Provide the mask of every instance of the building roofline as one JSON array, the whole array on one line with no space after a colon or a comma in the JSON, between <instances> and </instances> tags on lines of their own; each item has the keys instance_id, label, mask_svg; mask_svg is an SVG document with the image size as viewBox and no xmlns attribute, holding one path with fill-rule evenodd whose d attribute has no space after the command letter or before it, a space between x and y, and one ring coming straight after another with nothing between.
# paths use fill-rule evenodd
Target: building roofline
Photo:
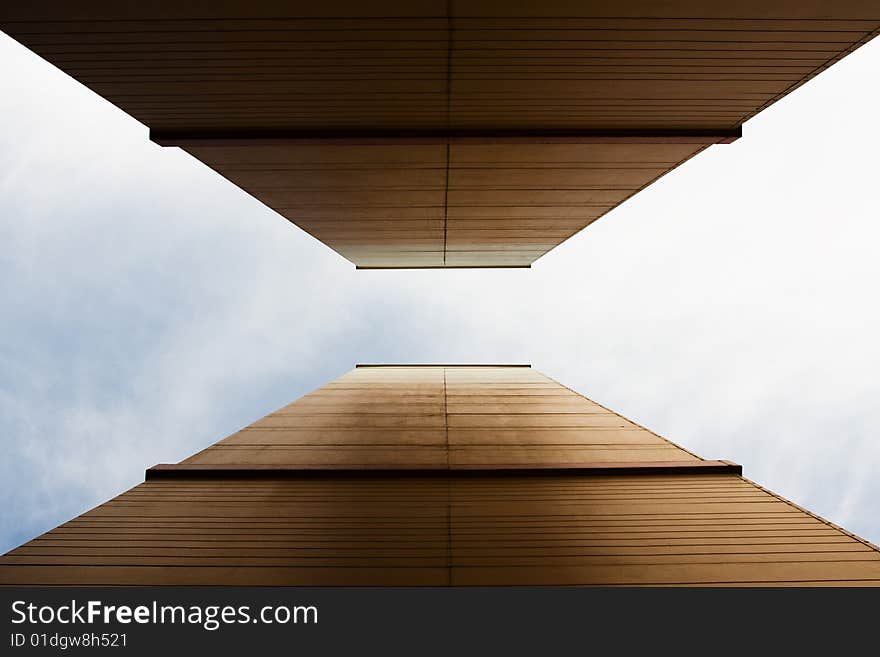
<instances>
[{"instance_id":1,"label":"building roofline","mask_svg":"<svg viewBox=\"0 0 880 657\"><path fill-rule=\"evenodd\" d=\"M463 367L467 368L478 367L490 367L497 368L501 367L522 368L532 368L531 364L498 364L476 363L472 364L464 363L360 363L355 365L356 368L404 367Z\"/></svg>"},{"instance_id":2,"label":"building roofline","mask_svg":"<svg viewBox=\"0 0 880 657\"><path fill-rule=\"evenodd\" d=\"M356 270L429 270L452 269L530 269L532 264L518 265L511 265L490 264L486 265L432 265L428 266L410 265L392 265L378 266L374 265L370 266L356 265Z\"/></svg>"}]
</instances>

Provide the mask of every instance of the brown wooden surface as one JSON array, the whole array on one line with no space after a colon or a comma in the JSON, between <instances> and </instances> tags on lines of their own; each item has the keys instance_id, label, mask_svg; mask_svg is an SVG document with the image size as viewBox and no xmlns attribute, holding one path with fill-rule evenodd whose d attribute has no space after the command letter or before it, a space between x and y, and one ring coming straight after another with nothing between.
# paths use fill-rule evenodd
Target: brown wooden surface
<instances>
[{"instance_id":1,"label":"brown wooden surface","mask_svg":"<svg viewBox=\"0 0 880 657\"><path fill-rule=\"evenodd\" d=\"M525 266L681 162L705 148L705 144L634 143L630 144L438 144L338 144L308 143L236 146L186 146L186 150L360 267L405 266Z\"/></svg>"},{"instance_id":2,"label":"brown wooden surface","mask_svg":"<svg viewBox=\"0 0 880 657\"><path fill-rule=\"evenodd\" d=\"M868 0L805 3L792 0L766 0L714 6L693 0L658 3L645 0L606 2L350 2L227 1L182 8L169 0L149 3L106 0L75 6L59 0L36 0L26 3L5 3L0 12L2 29L153 128L414 128L593 127L732 127L869 38L880 25L880 8Z\"/></svg>"},{"instance_id":3,"label":"brown wooden surface","mask_svg":"<svg viewBox=\"0 0 880 657\"><path fill-rule=\"evenodd\" d=\"M524 267L717 139L676 144L675 134L732 134L748 119L871 38L880 26L880 4L866 0L807 3L790 0L752 0L722 5L693 0L589 2L359 2L336 0L321 3L229 0L204 4L99 0L87 4L39 0L0 5L0 28L151 128L163 143L181 142L192 154L360 267ZM647 135L643 144L609 136L607 143L504 143L499 134L611 135L616 131ZM307 138L248 144L242 135L295 134ZM395 142L394 136L418 133L437 136L433 143ZM382 139L341 140L323 137L345 134L377 134ZM463 133L477 139L472 143L452 138Z\"/></svg>"},{"instance_id":4,"label":"brown wooden surface","mask_svg":"<svg viewBox=\"0 0 880 657\"><path fill-rule=\"evenodd\" d=\"M465 467L502 465L512 467L525 467L566 463L664 462L699 461L698 457L603 407L571 391L529 367L403 366L399 367L359 367L319 389L261 419L184 461L189 464L336 467Z\"/></svg>"},{"instance_id":5,"label":"brown wooden surface","mask_svg":"<svg viewBox=\"0 0 880 657\"><path fill-rule=\"evenodd\" d=\"M31 584L230 585L654 585L880 585L880 553L876 548L740 477L736 464L701 459L525 366L419 366L360 367L175 466L157 466L147 482L0 557L0 585Z\"/></svg>"},{"instance_id":6,"label":"brown wooden surface","mask_svg":"<svg viewBox=\"0 0 880 657\"><path fill-rule=\"evenodd\" d=\"M0 557L0 584L390 585L690 585L695 584L744 585L841 584L880 585L880 551L734 475L499 477L483 475L477 477L269 480L152 480Z\"/></svg>"}]
</instances>

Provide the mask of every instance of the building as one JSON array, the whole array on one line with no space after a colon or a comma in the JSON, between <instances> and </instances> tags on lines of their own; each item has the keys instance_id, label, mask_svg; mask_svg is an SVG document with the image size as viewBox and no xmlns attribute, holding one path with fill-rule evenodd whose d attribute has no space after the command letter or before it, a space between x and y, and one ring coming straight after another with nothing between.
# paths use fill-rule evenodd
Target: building
<instances>
[{"instance_id":1,"label":"building","mask_svg":"<svg viewBox=\"0 0 880 657\"><path fill-rule=\"evenodd\" d=\"M744 122L876 35L880 29L880 4L871 0L740 0L734 4L692 0L392 0L303 2L295 0L218 0L209 3L125 0L31 0L0 5L0 29L147 125L155 143L182 148L361 268L430 267L524 267L709 145L735 141Z\"/></svg>"},{"instance_id":2,"label":"building","mask_svg":"<svg viewBox=\"0 0 880 657\"><path fill-rule=\"evenodd\" d=\"M630 0L324 0L217 0L204 4L165 0L36 0L0 5L0 29L148 126L155 144L178 146L362 268L529 267L533 261L710 145L739 139L743 123L880 33L880 4L873 0L741 0L736 3ZM740 465L701 458L524 366L425 365L361 367L180 463L148 468L145 483L0 557L0 584L243 585L880 585L879 549L741 477Z\"/></svg>"},{"instance_id":3,"label":"building","mask_svg":"<svg viewBox=\"0 0 880 657\"><path fill-rule=\"evenodd\" d=\"M761 585L880 585L880 549L742 477L740 466L726 461L705 460L525 366L362 366L175 465L158 465L147 470L145 483L0 557L0 584L167 585Z\"/></svg>"}]
</instances>

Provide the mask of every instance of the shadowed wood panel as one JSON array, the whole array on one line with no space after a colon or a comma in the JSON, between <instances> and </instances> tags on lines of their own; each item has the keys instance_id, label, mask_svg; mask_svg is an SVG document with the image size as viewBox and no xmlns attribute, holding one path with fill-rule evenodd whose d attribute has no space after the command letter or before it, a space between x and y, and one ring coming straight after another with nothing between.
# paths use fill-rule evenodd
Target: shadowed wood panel
<instances>
[{"instance_id":1,"label":"shadowed wood panel","mask_svg":"<svg viewBox=\"0 0 880 657\"><path fill-rule=\"evenodd\" d=\"M317 129L336 128L516 128L703 127L734 126L871 37L880 22L876 5L858 0L812 5L784 0L743 4L724 10L682 0L660 4L639 0L613 3L511 3L371 3L369 8L338 0L314 6L304 2L226 2L182 10L169 0L148 4L96 2L75 11L57 0L4 5L0 23L5 31L154 129L257 128Z\"/></svg>"},{"instance_id":2,"label":"shadowed wood panel","mask_svg":"<svg viewBox=\"0 0 880 657\"><path fill-rule=\"evenodd\" d=\"M412 366L359 367L319 389L261 419L187 459L183 464L236 466L438 468L487 466L531 467L612 463L700 461L698 457L527 367Z\"/></svg>"},{"instance_id":3,"label":"shadowed wood panel","mask_svg":"<svg viewBox=\"0 0 880 657\"><path fill-rule=\"evenodd\" d=\"M605 408L571 391L531 368L478 368L459 367L446 369L447 413L447 436L450 447L449 460L451 466L484 466L507 464L529 467L566 463L656 462L663 461L700 461L697 457Z\"/></svg>"},{"instance_id":4,"label":"shadowed wood panel","mask_svg":"<svg viewBox=\"0 0 880 657\"><path fill-rule=\"evenodd\" d=\"M706 146L702 144L576 144L450 145L328 144L187 146L187 151L359 266L525 265L577 232L646 185Z\"/></svg>"},{"instance_id":5,"label":"shadowed wood panel","mask_svg":"<svg viewBox=\"0 0 880 657\"><path fill-rule=\"evenodd\" d=\"M348 145L306 145L286 146L187 147L188 151L240 187L265 203L307 232L357 264L371 266L388 261L389 254L398 258L397 263L418 266L438 266L443 264L446 167L446 148L441 145L373 145L357 147Z\"/></svg>"},{"instance_id":6,"label":"shadowed wood panel","mask_svg":"<svg viewBox=\"0 0 880 657\"><path fill-rule=\"evenodd\" d=\"M753 0L724 6L695 0L591 2L379 2L227 1L195 5L164 0L148 3L97 1L74 7L60 0L38 0L0 6L0 28L149 127L158 143L183 146L198 159L360 267L525 267L711 143L728 141L745 121L873 37L880 26L880 7L866 0L806 3L789 0ZM603 143L559 145L547 136L569 139L587 136Z\"/></svg>"}]
</instances>

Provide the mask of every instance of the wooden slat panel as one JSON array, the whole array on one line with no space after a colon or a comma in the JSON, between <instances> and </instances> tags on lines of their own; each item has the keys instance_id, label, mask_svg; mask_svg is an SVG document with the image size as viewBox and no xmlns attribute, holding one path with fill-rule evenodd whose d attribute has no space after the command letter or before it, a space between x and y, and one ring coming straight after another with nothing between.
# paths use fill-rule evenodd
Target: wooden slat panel
<instances>
[{"instance_id":1,"label":"wooden slat panel","mask_svg":"<svg viewBox=\"0 0 880 657\"><path fill-rule=\"evenodd\" d=\"M86 566L6 565L4 556L0 562L0 582L7 585L105 585L160 586L164 585L187 586L210 585L237 586L442 586L448 584L448 569L436 567L273 567L225 567L188 565L184 567L149 566Z\"/></svg>"},{"instance_id":2,"label":"wooden slat panel","mask_svg":"<svg viewBox=\"0 0 880 657\"><path fill-rule=\"evenodd\" d=\"M99 1L73 11L65 2L39 0L0 7L0 28L154 130L180 133L276 131L318 135L326 132L475 131L482 134L528 131L730 131L870 38L880 27L880 12L873 3L857 0L813 4L790 0L750 1L729 8L691 0L656 3L640 0L589 2L513 2L425 3L332 1L318 5L301 2L221 3L183 7L169 0L136 5ZM448 171L445 143L356 146L189 146L198 158L360 267L526 266L701 149L705 145L613 144L570 147L558 144L451 146Z\"/></svg>"},{"instance_id":3,"label":"wooden slat panel","mask_svg":"<svg viewBox=\"0 0 880 657\"><path fill-rule=\"evenodd\" d=\"M448 424L449 428L550 428L595 427L634 428L634 425L620 417L606 411L605 413L568 413L558 414L537 412L533 414L508 415L504 414L486 414L448 415Z\"/></svg>"},{"instance_id":4,"label":"wooden slat panel","mask_svg":"<svg viewBox=\"0 0 880 657\"><path fill-rule=\"evenodd\" d=\"M393 467L420 465L427 467L492 466L536 467L574 463L618 463L668 461L699 461L697 457L526 367L424 367L360 367L305 397L282 408L184 461L193 464L308 466L356 466Z\"/></svg>"},{"instance_id":5,"label":"wooden slat panel","mask_svg":"<svg viewBox=\"0 0 880 657\"><path fill-rule=\"evenodd\" d=\"M360 476L327 471L320 477L300 475L247 478L218 471L218 479L202 479L181 470L176 478L149 481L0 557L0 584L387 585L778 585L852 582L880 586L880 551L733 474L647 474L577 475L539 469L579 463L700 463L700 459L527 367L399 366L360 367L186 460L184 464L229 465L240 470L261 465L337 468L426 467L434 473ZM447 474L445 468L474 466L532 468L530 476L490 471Z\"/></svg>"},{"instance_id":6,"label":"wooden slat panel","mask_svg":"<svg viewBox=\"0 0 880 657\"><path fill-rule=\"evenodd\" d=\"M662 439L640 428L615 429L611 428L555 428L551 429L519 428L470 428L450 430L448 436L450 445L521 445L616 445L620 446L636 444L651 445L666 444ZM686 459L688 455L682 454L682 459Z\"/></svg>"},{"instance_id":7,"label":"wooden slat panel","mask_svg":"<svg viewBox=\"0 0 880 657\"><path fill-rule=\"evenodd\" d=\"M543 465L590 463L638 462L699 460L694 457L671 445L633 445L628 449L616 446L611 449L601 449L605 446L564 445L516 446L508 444L501 445L454 447L449 449L448 459L451 466L488 466L505 465L515 467L539 467Z\"/></svg>"},{"instance_id":8,"label":"wooden slat panel","mask_svg":"<svg viewBox=\"0 0 880 657\"><path fill-rule=\"evenodd\" d=\"M657 477L571 480L498 482L489 480L463 482L453 489L453 583L458 585L527 584L629 585L758 582L770 585L798 582L850 580L879 585L880 554L870 547L772 497L738 477L707 477L700 479L681 477ZM685 525L670 523L670 514L693 518ZM744 520L736 517L744 512L767 520ZM791 518L796 525L779 524L779 518ZM759 531L743 531L743 527L769 527ZM800 531L779 530L787 526L801 527ZM613 519L613 529L599 529ZM502 518L506 529L494 528Z\"/></svg>"},{"instance_id":9,"label":"wooden slat panel","mask_svg":"<svg viewBox=\"0 0 880 657\"><path fill-rule=\"evenodd\" d=\"M184 480L147 482L0 558L1 584L427 585L581 585L804 584L849 582L880 585L880 552L733 475L496 477L487 475L477 478L419 478L239 480L215 481Z\"/></svg>"},{"instance_id":10,"label":"wooden slat panel","mask_svg":"<svg viewBox=\"0 0 880 657\"><path fill-rule=\"evenodd\" d=\"M329 467L348 465L366 465L378 467L399 465L406 466L440 466L447 462L447 451L444 446L431 447L396 444L391 448L386 444L331 446L313 446L309 447L278 445L243 446L239 447L223 445L214 447L186 460L187 463L236 465L244 463L248 465L323 465Z\"/></svg>"},{"instance_id":11,"label":"wooden slat panel","mask_svg":"<svg viewBox=\"0 0 880 657\"><path fill-rule=\"evenodd\" d=\"M618 153L613 145L518 144L509 146L453 145L449 148L450 168L446 170L446 147L441 145L390 146L329 144L321 146L296 144L284 149L279 146L191 146L188 151L316 237L361 266L512 265L527 265L645 185L703 147L699 145L654 144L624 145ZM561 228L542 220L547 216L568 218ZM431 209L438 219L427 224L422 218ZM505 220L518 219L519 225Z\"/></svg>"},{"instance_id":12,"label":"wooden slat panel","mask_svg":"<svg viewBox=\"0 0 880 657\"><path fill-rule=\"evenodd\" d=\"M236 445L262 445L273 446L296 445L334 445L339 447L363 445L427 445L446 446L446 433L444 429L410 430L366 429L362 428L346 429L311 429L283 428L281 429L264 430L246 429L233 435L216 444L225 446Z\"/></svg>"}]
</instances>

